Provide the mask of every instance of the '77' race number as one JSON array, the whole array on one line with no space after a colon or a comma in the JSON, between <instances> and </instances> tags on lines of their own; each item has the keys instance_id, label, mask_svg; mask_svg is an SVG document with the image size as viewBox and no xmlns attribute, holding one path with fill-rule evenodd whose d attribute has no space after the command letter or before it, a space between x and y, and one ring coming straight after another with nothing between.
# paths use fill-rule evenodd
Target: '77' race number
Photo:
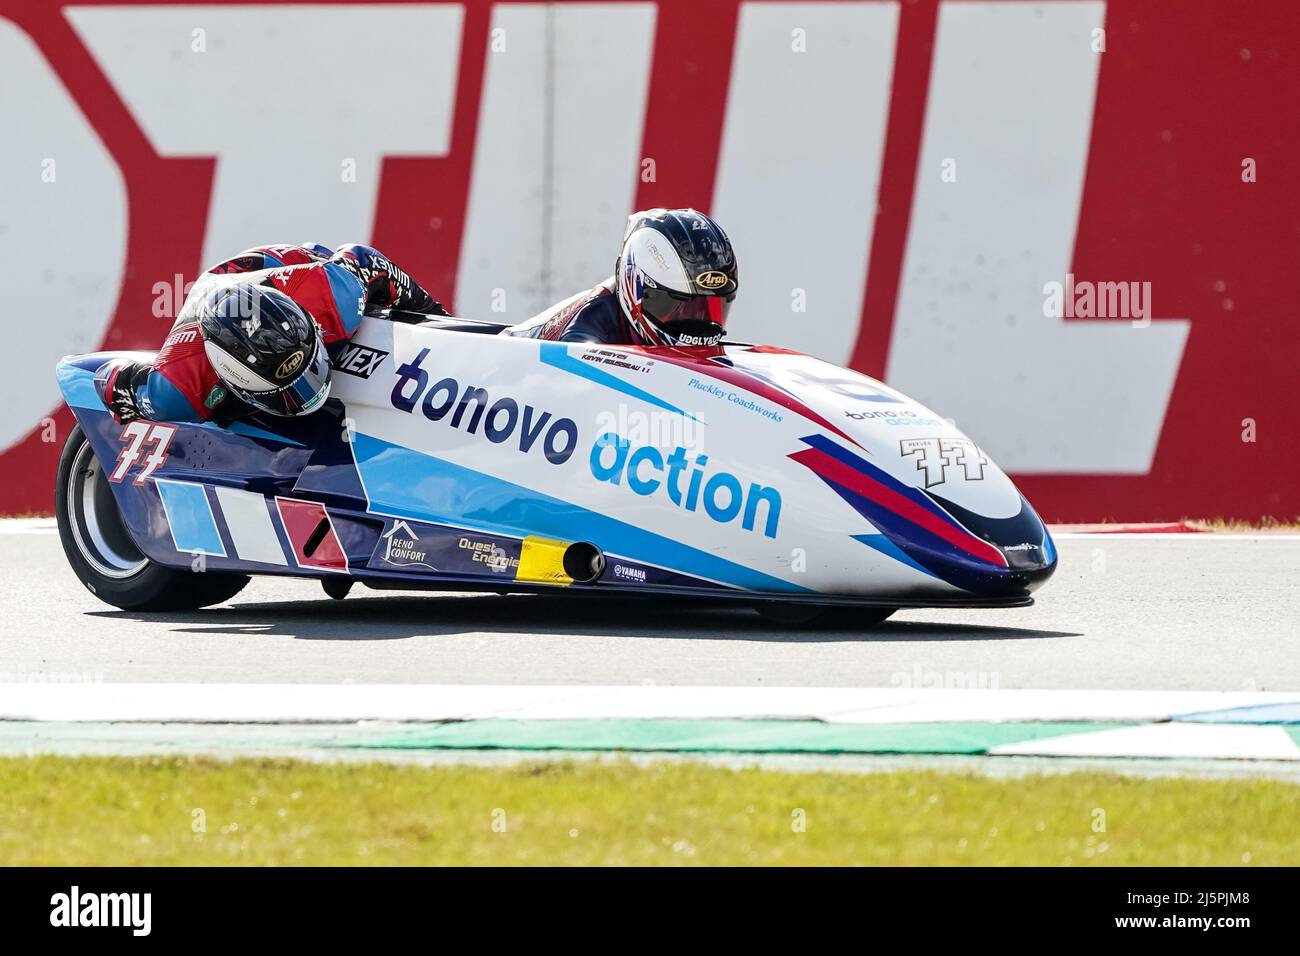
<instances>
[{"instance_id":1,"label":"'77' race number","mask_svg":"<svg viewBox=\"0 0 1300 956\"><path fill-rule=\"evenodd\" d=\"M120 440L128 442L119 455L116 466L108 479L113 482L121 482L131 467L143 458L144 465L134 479L133 484L141 485L167 460L168 448L177 430L176 426L137 420L128 424L123 430Z\"/></svg>"}]
</instances>

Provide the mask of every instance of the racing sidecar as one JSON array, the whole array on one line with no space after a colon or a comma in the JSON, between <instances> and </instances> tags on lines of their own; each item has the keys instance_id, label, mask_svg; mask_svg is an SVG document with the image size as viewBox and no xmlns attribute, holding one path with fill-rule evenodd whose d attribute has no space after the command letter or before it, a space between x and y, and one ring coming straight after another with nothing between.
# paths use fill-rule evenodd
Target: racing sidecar
<instances>
[{"instance_id":1,"label":"racing sidecar","mask_svg":"<svg viewBox=\"0 0 1300 956\"><path fill-rule=\"evenodd\" d=\"M114 423L94 391L94 371L121 352L70 356L56 367L60 387L79 424L65 443L56 484L57 517L69 564L89 589L110 605L133 610L190 609L226 601L254 574L319 577L330 595L341 598L356 580L375 588L514 591L550 590L740 600L792 625L835 616L846 623L871 624L902 607L1022 607L1054 570L1057 552L1043 522L1004 473L951 423L876 380L788 350L752 345L680 349L567 344L499 336L497 324L445 319L408 324L372 317L335 353L332 396L323 409L300 420L257 416L226 424Z\"/></svg>"}]
</instances>

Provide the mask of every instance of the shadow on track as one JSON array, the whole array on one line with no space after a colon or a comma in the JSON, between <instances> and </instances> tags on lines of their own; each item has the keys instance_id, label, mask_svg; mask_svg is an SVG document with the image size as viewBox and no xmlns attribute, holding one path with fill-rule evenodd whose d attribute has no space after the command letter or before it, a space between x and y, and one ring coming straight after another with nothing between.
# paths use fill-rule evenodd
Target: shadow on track
<instances>
[{"instance_id":1,"label":"shadow on track","mask_svg":"<svg viewBox=\"0 0 1300 956\"><path fill-rule=\"evenodd\" d=\"M525 634L533 631L574 636L782 642L787 643L1032 640L1078 637L1079 633L999 626L894 620L860 629L803 630L777 627L744 606L726 603L564 597L547 595L443 595L351 597L342 601L328 600L240 603L190 613L93 612L89 615L112 619L175 623L172 632L179 635L212 635L285 636L300 640L333 641L395 640L469 633Z\"/></svg>"}]
</instances>

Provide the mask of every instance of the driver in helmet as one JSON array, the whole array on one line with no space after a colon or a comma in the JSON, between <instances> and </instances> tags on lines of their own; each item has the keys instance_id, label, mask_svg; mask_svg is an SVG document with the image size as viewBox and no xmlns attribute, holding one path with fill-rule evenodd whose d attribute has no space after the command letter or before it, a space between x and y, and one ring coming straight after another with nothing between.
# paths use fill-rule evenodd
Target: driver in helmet
<instances>
[{"instance_id":1,"label":"driver in helmet","mask_svg":"<svg viewBox=\"0 0 1300 956\"><path fill-rule=\"evenodd\" d=\"M446 315L446 310L399 268L373 248L349 244L333 252L315 243L301 246L275 245L253 248L210 269L196 281L162 347L152 362L114 361L96 373L96 390L119 425L138 419L201 423L219 413L228 420L258 411L288 417L310 414L324 403L330 391L329 345L351 338L368 308L387 307L412 312Z\"/></svg>"},{"instance_id":2,"label":"driver in helmet","mask_svg":"<svg viewBox=\"0 0 1300 956\"><path fill-rule=\"evenodd\" d=\"M736 258L728 236L715 220L693 209L658 209L635 213L630 218L613 276L593 289L579 293L555 305L534 318L504 330L503 334L558 341L655 346L714 346L723 338L728 314L738 288Z\"/></svg>"}]
</instances>

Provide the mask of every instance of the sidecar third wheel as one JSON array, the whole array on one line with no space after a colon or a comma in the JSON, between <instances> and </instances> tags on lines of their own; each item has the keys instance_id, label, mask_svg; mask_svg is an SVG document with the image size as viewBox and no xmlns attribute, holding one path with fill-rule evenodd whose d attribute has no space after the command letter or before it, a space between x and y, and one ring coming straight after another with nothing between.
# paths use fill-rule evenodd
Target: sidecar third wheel
<instances>
[{"instance_id":1,"label":"sidecar third wheel","mask_svg":"<svg viewBox=\"0 0 1300 956\"><path fill-rule=\"evenodd\" d=\"M332 599L341 600L347 597L354 583L350 577L336 577L332 576L321 580L324 592Z\"/></svg>"},{"instance_id":2,"label":"sidecar third wheel","mask_svg":"<svg viewBox=\"0 0 1300 956\"><path fill-rule=\"evenodd\" d=\"M880 624L890 617L897 609L893 608L853 606L823 606L804 604L763 603L753 606L759 615L771 623L797 629L827 629L860 630Z\"/></svg>"}]
</instances>

